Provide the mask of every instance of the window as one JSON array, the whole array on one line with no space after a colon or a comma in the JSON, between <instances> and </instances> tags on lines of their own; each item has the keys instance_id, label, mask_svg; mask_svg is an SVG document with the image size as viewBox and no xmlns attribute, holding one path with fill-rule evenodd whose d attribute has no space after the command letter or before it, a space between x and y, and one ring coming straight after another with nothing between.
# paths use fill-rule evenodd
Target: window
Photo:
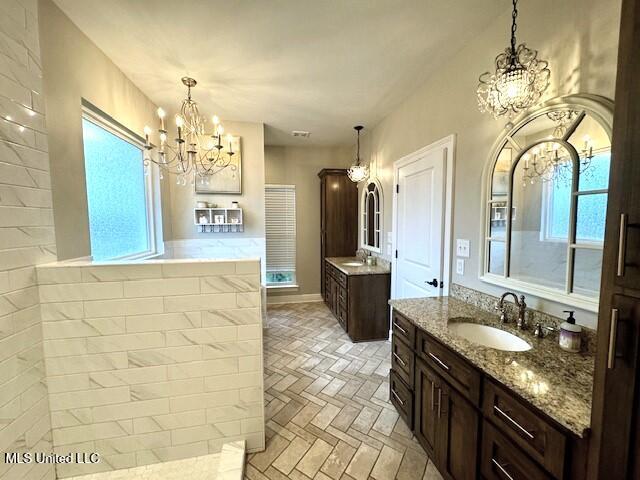
<instances>
[{"instance_id":1,"label":"window","mask_svg":"<svg viewBox=\"0 0 640 480\"><path fill-rule=\"evenodd\" d=\"M571 103L556 100L518 123L502 136L492 157L492 167L489 171L484 245L483 280L488 282L597 312L609 178L611 139L611 104L573 95Z\"/></svg>"},{"instance_id":2,"label":"window","mask_svg":"<svg viewBox=\"0 0 640 480\"><path fill-rule=\"evenodd\" d=\"M82 121L90 237L92 259L100 261L105 260L143 257L155 253L154 215L152 209L151 181L145 170L143 163L143 142L123 127L89 109L85 109Z\"/></svg>"},{"instance_id":3,"label":"window","mask_svg":"<svg viewBox=\"0 0 640 480\"><path fill-rule=\"evenodd\" d=\"M266 244L266 274L268 287L286 286L296 286L296 198L295 185L265 185Z\"/></svg>"}]
</instances>

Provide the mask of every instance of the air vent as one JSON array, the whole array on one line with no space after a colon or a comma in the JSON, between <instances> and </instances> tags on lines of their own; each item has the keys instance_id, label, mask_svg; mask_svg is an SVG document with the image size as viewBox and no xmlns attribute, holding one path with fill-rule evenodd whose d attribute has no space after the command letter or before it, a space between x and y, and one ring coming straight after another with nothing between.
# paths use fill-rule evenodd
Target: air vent
<instances>
[{"instance_id":1,"label":"air vent","mask_svg":"<svg viewBox=\"0 0 640 480\"><path fill-rule=\"evenodd\" d=\"M310 132L306 131L295 130L293 131L292 132L292 136L296 137L300 137L307 138L310 136Z\"/></svg>"}]
</instances>

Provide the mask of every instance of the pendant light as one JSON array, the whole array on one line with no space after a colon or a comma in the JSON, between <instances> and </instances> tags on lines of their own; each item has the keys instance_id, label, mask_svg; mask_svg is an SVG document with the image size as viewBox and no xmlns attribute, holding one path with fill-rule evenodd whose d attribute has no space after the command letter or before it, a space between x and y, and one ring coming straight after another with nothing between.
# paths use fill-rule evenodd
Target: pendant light
<instances>
[{"instance_id":1,"label":"pendant light","mask_svg":"<svg viewBox=\"0 0 640 480\"><path fill-rule=\"evenodd\" d=\"M495 64L495 73L486 72L480 76L477 90L478 104L481 112L489 112L496 118L506 115L510 118L527 109L538 101L549 85L550 72L547 61L537 59L538 52L529 48L523 43L516 47L516 33L517 25L516 20L518 13L517 6L518 0L512 0L513 4L511 35L511 44L505 51L496 57Z\"/></svg>"},{"instance_id":2,"label":"pendant light","mask_svg":"<svg viewBox=\"0 0 640 480\"><path fill-rule=\"evenodd\" d=\"M361 182L367 178L369 174L369 170L368 166L361 165L360 160L360 132L364 127L360 125L353 127L357 133L357 154L356 159L353 165L348 169L347 174L350 180L355 183Z\"/></svg>"}]
</instances>

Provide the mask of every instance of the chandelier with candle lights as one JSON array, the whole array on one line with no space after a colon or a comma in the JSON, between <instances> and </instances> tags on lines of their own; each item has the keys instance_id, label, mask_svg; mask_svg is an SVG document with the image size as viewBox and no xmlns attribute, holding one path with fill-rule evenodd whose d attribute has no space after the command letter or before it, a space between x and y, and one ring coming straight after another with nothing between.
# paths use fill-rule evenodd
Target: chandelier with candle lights
<instances>
[{"instance_id":1,"label":"chandelier with candle lights","mask_svg":"<svg viewBox=\"0 0 640 480\"><path fill-rule=\"evenodd\" d=\"M528 184L552 182L559 184L559 182L570 183L574 176L574 162L568 149L575 150L578 158L577 167L577 175L582 178L590 176L593 171L591 168L594 155L593 141L589 135L584 135L582 148L578 148L561 144L556 140L565 138L569 125L580 113L574 110L557 110L546 113L547 117L556 123L553 133L548 139L539 142L522 156L523 164L522 186L524 187Z\"/></svg>"},{"instance_id":2,"label":"chandelier with candle lights","mask_svg":"<svg viewBox=\"0 0 640 480\"><path fill-rule=\"evenodd\" d=\"M226 169L230 169L234 174L238 167L231 161L234 154L233 147L233 137L229 134L223 139L224 129L217 116L213 116L209 126L206 118L199 113L198 104L191 98L191 90L197 83L195 79L188 77L183 77L182 82L187 88L187 98L183 100L180 111L175 117L175 122L177 135L173 142L168 139L168 133L165 127L166 112L160 107L157 111L160 121L159 133L160 143L158 147L151 143L149 137L152 131L147 125L144 130L146 154L144 160L145 172L150 168L152 162L160 167L160 178L163 178L163 172L175 175L177 184L182 185L198 183L206 186L212 176Z\"/></svg>"},{"instance_id":3,"label":"chandelier with candle lights","mask_svg":"<svg viewBox=\"0 0 640 480\"><path fill-rule=\"evenodd\" d=\"M534 105L540 98L549 85L550 73L547 61L537 59L538 51L527 48L524 43L516 46L516 19L518 14L517 5L517 0L513 0L511 36L511 42L509 47L495 59L495 73L486 72L480 76L477 91L478 104L481 112L489 112L496 118L506 115L510 118Z\"/></svg>"}]
</instances>

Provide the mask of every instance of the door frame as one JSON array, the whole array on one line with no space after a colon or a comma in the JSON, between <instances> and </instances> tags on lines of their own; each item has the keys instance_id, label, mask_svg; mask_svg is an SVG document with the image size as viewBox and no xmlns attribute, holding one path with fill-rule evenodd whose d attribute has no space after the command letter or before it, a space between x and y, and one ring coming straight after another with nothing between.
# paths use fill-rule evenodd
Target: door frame
<instances>
[{"instance_id":1,"label":"door frame","mask_svg":"<svg viewBox=\"0 0 640 480\"><path fill-rule=\"evenodd\" d=\"M441 290L440 296L447 296L449 293L451 274L452 256L451 258L452 246L453 213L456 134L451 134L397 160L393 164L394 179L393 184L392 227L391 284L391 298L396 298L397 268L397 260L395 254L398 240L397 217L397 189L399 173L399 169L419 160L430 150L444 148L444 165L443 180L444 184L443 195L443 204L444 208L442 222L442 276L441 280L444 286Z\"/></svg>"}]
</instances>

